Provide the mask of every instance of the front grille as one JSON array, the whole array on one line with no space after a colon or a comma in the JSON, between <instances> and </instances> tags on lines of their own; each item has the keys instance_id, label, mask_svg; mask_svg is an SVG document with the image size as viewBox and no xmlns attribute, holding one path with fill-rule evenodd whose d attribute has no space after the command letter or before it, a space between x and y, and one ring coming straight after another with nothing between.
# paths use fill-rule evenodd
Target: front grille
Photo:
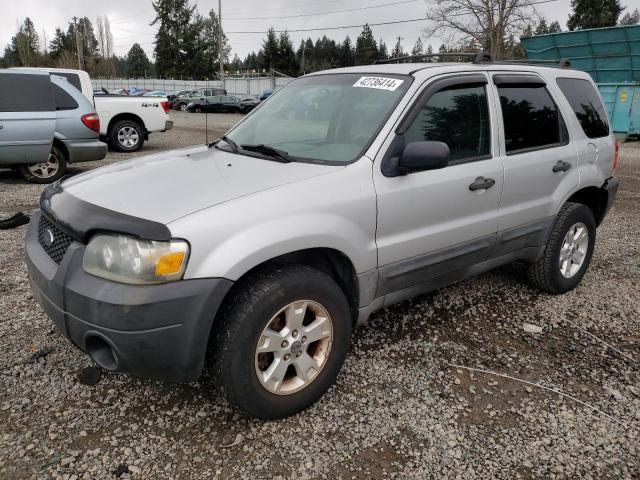
<instances>
[{"instance_id":1,"label":"front grille","mask_svg":"<svg viewBox=\"0 0 640 480\"><path fill-rule=\"evenodd\" d=\"M38 227L38 239L41 246L49 256L56 264L60 264L66 252L73 240L73 238L64 232L50 221L45 215L41 215Z\"/></svg>"}]
</instances>

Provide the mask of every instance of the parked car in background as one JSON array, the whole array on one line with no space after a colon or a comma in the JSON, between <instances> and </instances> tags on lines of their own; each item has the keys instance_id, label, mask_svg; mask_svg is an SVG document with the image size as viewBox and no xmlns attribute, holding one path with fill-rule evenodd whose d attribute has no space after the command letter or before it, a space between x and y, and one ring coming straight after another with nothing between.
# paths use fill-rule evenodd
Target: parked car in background
<instances>
[{"instance_id":1,"label":"parked car in background","mask_svg":"<svg viewBox=\"0 0 640 480\"><path fill-rule=\"evenodd\" d=\"M247 113L261 103L254 97L247 96L242 98L238 96L230 95L219 95L211 97L204 98L188 104L186 111L198 113L212 113L216 112L221 113Z\"/></svg>"},{"instance_id":2,"label":"parked car in background","mask_svg":"<svg viewBox=\"0 0 640 480\"><path fill-rule=\"evenodd\" d=\"M264 89L257 98L261 101L263 101L270 97L274 92L274 90L272 89Z\"/></svg>"},{"instance_id":3,"label":"parked car in background","mask_svg":"<svg viewBox=\"0 0 640 480\"><path fill-rule=\"evenodd\" d=\"M72 85L63 77L50 75L46 72L25 70L19 71L6 70L0 72L0 84L3 94L0 98L0 166L8 165L18 169L24 178L34 183L50 183L64 176L68 164L103 159L107 153L107 145L99 140L100 121L93 105Z\"/></svg>"},{"instance_id":4,"label":"parked car in background","mask_svg":"<svg viewBox=\"0 0 640 480\"><path fill-rule=\"evenodd\" d=\"M100 135L114 149L125 152L139 151L152 132L163 132L172 128L174 123L170 120L169 111L169 101L163 97L151 98L117 95L94 95L90 77L86 71L68 69L38 68L38 70L65 77L70 83L81 91L94 106L101 119L100 126Z\"/></svg>"},{"instance_id":5,"label":"parked car in background","mask_svg":"<svg viewBox=\"0 0 640 480\"><path fill-rule=\"evenodd\" d=\"M197 102L204 102L204 100L209 99L215 96L227 95L226 89L216 88L211 88L209 89L197 89L192 91L187 94L177 98L174 102L174 109L183 111L187 111L187 107L190 103Z\"/></svg>"}]
</instances>

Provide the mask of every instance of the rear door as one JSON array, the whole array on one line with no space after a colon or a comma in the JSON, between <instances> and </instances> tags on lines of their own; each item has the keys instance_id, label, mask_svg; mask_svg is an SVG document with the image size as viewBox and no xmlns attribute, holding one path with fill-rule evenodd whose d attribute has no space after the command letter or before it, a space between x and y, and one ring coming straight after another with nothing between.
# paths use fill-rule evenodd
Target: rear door
<instances>
[{"instance_id":1,"label":"rear door","mask_svg":"<svg viewBox=\"0 0 640 480\"><path fill-rule=\"evenodd\" d=\"M552 224L559 207L579 185L579 172L576 148L570 141L565 119L568 113L560 108L545 80L535 73L493 73L493 87L496 91L502 136L501 151L505 174L503 193L500 208L498 240L494 257L527 247L532 247L544 244L548 230Z\"/></svg>"},{"instance_id":2,"label":"rear door","mask_svg":"<svg viewBox=\"0 0 640 480\"><path fill-rule=\"evenodd\" d=\"M54 135L56 116L55 104L51 82L48 73L36 74L0 71L0 164L12 164L35 163L46 161L49 156Z\"/></svg>"}]
</instances>

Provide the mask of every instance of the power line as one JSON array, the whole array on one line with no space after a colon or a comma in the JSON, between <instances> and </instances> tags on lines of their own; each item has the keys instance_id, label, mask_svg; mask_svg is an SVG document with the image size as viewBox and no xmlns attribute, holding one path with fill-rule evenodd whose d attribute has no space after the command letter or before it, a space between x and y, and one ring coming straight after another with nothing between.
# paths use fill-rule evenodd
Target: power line
<instances>
[{"instance_id":1,"label":"power line","mask_svg":"<svg viewBox=\"0 0 640 480\"><path fill-rule=\"evenodd\" d=\"M405 0L403 1L373 5L363 7L359 7L347 9L337 10L327 12L311 13L293 15L258 17L225 17L225 20L259 20L276 19L297 18L304 17L325 15L341 13L358 11L384 7L388 6L392 6L418 2L423 0Z\"/></svg>"},{"instance_id":2,"label":"power line","mask_svg":"<svg viewBox=\"0 0 640 480\"><path fill-rule=\"evenodd\" d=\"M369 26L379 26L397 24L409 23L427 20L426 17L419 18L384 22L368 23L368 22L350 25L331 27L326 27L302 29L293 29L273 30L277 33L292 33L301 32L324 31L346 29L363 27L365 23ZM267 34L269 31L225 31L225 34ZM542 0L535 2L531 2L526 6L555 2L560 0ZM469 13L458 13L449 15L450 16L463 16L472 15Z\"/></svg>"}]
</instances>

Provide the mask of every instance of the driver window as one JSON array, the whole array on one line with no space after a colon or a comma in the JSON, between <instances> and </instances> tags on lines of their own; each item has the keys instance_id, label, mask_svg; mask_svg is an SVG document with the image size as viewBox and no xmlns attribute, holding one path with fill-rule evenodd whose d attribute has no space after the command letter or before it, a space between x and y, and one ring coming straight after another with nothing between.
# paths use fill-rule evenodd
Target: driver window
<instances>
[{"instance_id":1,"label":"driver window","mask_svg":"<svg viewBox=\"0 0 640 480\"><path fill-rule=\"evenodd\" d=\"M468 161L487 157L490 153L490 129L486 89L486 85L470 84L462 84L442 89L429 97L409 128L404 134L405 144L418 141L440 141L446 143L450 150L451 161Z\"/></svg>"}]
</instances>

